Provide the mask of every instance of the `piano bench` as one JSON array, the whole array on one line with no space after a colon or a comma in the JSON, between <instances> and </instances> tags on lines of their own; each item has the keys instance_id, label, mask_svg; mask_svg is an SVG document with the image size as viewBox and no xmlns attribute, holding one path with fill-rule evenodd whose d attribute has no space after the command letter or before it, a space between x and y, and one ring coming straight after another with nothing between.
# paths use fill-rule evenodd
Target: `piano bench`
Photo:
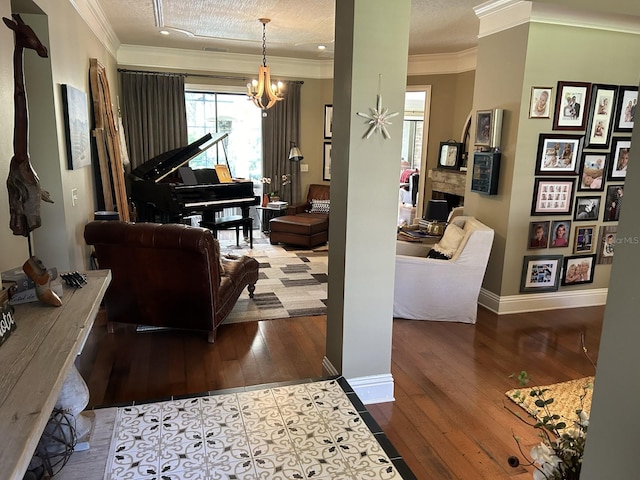
<instances>
[{"instance_id":1,"label":"piano bench","mask_svg":"<svg viewBox=\"0 0 640 480\"><path fill-rule=\"evenodd\" d=\"M253 221L252 217L244 217L240 215L234 215L230 216L217 217L212 221L201 221L199 225L212 231L214 238L217 238L217 230L224 230L235 227L236 231L236 245L240 247L239 240L239 230L241 226L244 230L248 230L250 246L250 248L253 248Z\"/></svg>"}]
</instances>

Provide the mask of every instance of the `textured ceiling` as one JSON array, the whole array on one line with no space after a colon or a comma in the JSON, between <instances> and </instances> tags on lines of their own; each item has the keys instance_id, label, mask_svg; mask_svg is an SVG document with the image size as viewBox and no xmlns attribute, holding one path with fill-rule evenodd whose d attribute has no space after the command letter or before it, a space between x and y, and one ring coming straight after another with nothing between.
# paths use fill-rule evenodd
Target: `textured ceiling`
<instances>
[{"instance_id":1,"label":"textured ceiling","mask_svg":"<svg viewBox=\"0 0 640 480\"><path fill-rule=\"evenodd\" d=\"M335 0L101 0L97 1L122 44L257 54L262 51L262 26L258 18L271 18L266 28L267 56L320 59L333 57L334 16ZM473 10L482 0L412 0L409 54L453 53L476 46L479 22ZM327 46L323 53L316 48L319 43ZM384 25L372 26L372 35L378 29L383 29ZM170 35L160 35L161 28L169 31ZM390 15L394 2L390 1Z\"/></svg>"}]
</instances>

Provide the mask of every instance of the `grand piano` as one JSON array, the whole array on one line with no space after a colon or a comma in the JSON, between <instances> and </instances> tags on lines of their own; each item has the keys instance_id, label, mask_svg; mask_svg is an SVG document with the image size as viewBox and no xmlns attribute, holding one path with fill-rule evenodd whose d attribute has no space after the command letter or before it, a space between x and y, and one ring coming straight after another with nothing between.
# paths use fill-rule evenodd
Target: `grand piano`
<instances>
[{"instance_id":1,"label":"grand piano","mask_svg":"<svg viewBox=\"0 0 640 480\"><path fill-rule=\"evenodd\" d=\"M144 222L173 223L184 223L185 217L193 215L201 215L204 221L211 221L217 213L227 208L239 207L243 218L249 217L249 207L259 204L259 197L254 195L253 182L249 180L221 178L216 169L192 169L185 165L191 160L216 144L225 145L223 141L228 135L227 133L213 135L209 133L185 147L174 149L152 158L133 170L130 175L131 196L137 210L137 220ZM228 162L224 151L227 170Z\"/></svg>"}]
</instances>

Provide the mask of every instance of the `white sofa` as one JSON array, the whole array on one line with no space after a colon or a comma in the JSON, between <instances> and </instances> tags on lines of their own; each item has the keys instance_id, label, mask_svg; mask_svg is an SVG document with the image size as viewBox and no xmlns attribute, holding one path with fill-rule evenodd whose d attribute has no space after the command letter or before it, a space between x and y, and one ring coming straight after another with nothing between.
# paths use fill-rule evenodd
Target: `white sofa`
<instances>
[{"instance_id":1,"label":"white sofa","mask_svg":"<svg viewBox=\"0 0 640 480\"><path fill-rule=\"evenodd\" d=\"M449 260L428 258L424 255L416 256L397 254L396 261L393 318L475 323L477 315L477 301L489 258L495 231L473 217L465 216L457 216L450 222L462 228L464 235L456 251Z\"/></svg>"}]
</instances>

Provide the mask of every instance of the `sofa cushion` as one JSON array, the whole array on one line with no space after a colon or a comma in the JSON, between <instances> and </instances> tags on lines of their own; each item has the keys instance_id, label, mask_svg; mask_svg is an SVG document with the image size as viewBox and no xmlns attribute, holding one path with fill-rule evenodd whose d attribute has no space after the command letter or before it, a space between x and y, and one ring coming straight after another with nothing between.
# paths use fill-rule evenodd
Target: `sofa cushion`
<instances>
[{"instance_id":1,"label":"sofa cushion","mask_svg":"<svg viewBox=\"0 0 640 480\"><path fill-rule=\"evenodd\" d=\"M309 213L317 213L328 214L330 209L330 200L318 199L311 199L311 208Z\"/></svg>"},{"instance_id":2,"label":"sofa cushion","mask_svg":"<svg viewBox=\"0 0 640 480\"><path fill-rule=\"evenodd\" d=\"M433 250L442 254L449 258L453 256L459 247L461 242L465 235L464 230L455 224L449 224L446 228L442 238L438 243L434 245Z\"/></svg>"}]
</instances>

